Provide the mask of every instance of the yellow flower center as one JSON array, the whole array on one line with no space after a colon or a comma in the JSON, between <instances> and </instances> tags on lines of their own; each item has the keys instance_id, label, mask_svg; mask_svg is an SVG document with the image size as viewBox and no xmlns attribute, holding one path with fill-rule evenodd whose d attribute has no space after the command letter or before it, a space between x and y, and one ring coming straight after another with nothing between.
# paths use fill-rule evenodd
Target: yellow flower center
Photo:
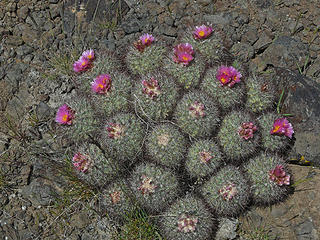
<instances>
[{"instance_id":1,"label":"yellow flower center","mask_svg":"<svg viewBox=\"0 0 320 240\"><path fill-rule=\"evenodd\" d=\"M92 57L92 55L90 53L88 56L88 59L91 59Z\"/></svg>"},{"instance_id":2,"label":"yellow flower center","mask_svg":"<svg viewBox=\"0 0 320 240\"><path fill-rule=\"evenodd\" d=\"M186 61L190 59L186 56L181 57L184 58L182 59Z\"/></svg>"},{"instance_id":3,"label":"yellow flower center","mask_svg":"<svg viewBox=\"0 0 320 240\"><path fill-rule=\"evenodd\" d=\"M149 42L148 41L148 38L145 38L145 43Z\"/></svg>"},{"instance_id":4,"label":"yellow flower center","mask_svg":"<svg viewBox=\"0 0 320 240\"><path fill-rule=\"evenodd\" d=\"M199 36L203 37L205 35L204 31L199 31L198 35L199 33Z\"/></svg>"},{"instance_id":5,"label":"yellow flower center","mask_svg":"<svg viewBox=\"0 0 320 240\"><path fill-rule=\"evenodd\" d=\"M102 84L98 84L99 88L103 89L104 86Z\"/></svg>"},{"instance_id":6,"label":"yellow flower center","mask_svg":"<svg viewBox=\"0 0 320 240\"><path fill-rule=\"evenodd\" d=\"M273 132L277 132L279 130L280 126L278 125L274 127Z\"/></svg>"},{"instance_id":7,"label":"yellow flower center","mask_svg":"<svg viewBox=\"0 0 320 240\"><path fill-rule=\"evenodd\" d=\"M221 78L221 82L224 83L226 82L226 78Z\"/></svg>"},{"instance_id":8,"label":"yellow flower center","mask_svg":"<svg viewBox=\"0 0 320 240\"><path fill-rule=\"evenodd\" d=\"M83 66L87 63L84 61L80 64Z\"/></svg>"},{"instance_id":9,"label":"yellow flower center","mask_svg":"<svg viewBox=\"0 0 320 240\"><path fill-rule=\"evenodd\" d=\"M62 118L63 121L66 122L68 118L68 115L66 114L64 114Z\"/></svg>"}]
</instances>

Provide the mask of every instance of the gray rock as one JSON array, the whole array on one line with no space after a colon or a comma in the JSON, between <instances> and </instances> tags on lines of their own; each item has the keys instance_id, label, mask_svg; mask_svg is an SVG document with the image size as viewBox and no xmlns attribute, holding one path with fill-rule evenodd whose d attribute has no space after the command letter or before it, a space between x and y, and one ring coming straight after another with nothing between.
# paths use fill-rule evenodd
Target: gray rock
<instances>
[{"instance_id":1,"label":"gray rock","mask_svg":"<svg viewBox=\"0 0 320 240\"><path fill-rule=\"evenodd\" d=\"M51 117L52 117L53 111L53 109L49 107L46 103L42 102L41 102L37 105L36 110L37 117L40 121L47 120Z\"/></svg>"},{"instance_id":2,"label":"gray rock","mask_svg":"<svg viewBox=\"0 0 320 240\"><path fill-rule=\"evenodd\" d=\"M59 16L61 11L62 11L61 5L57 4L50 4L50 8L49 12L50 12L51 19L54 19Z\"/></svg>"},{"instance_id":3,"label":"gray rock","mask_svg":"<svg viewBox=\"0 0 320 240\"><path fill-rule=\"evenodd\" d=\"M6 44L8 45L15 46L19 46L23 44L23 39L21 37L17 36L8 36L5 41Z\"/></svg>"},{"instance_id":4,"label":"gray rock","mask_svg":"<svg viewBox=\"0 0 320 240\"><path fill-rule=\"evenodd\" d=\"M55 192L52 186L44 182L48 182L44 179L40 178L35 178L30 184L26 186L21 189L21 195L26 198L30 200L34 206L45 206L50 205L53 201L54 199L53 195Z\"/></svg>"},{"instance_id":5,"label":"gray rock","mask_svg":"<svg viewBox=\"0 0 320 240\"><path fill-rule=\"evenodd\" d=\"M23 6L17 10L17 16L23 20L25 20L27 18L29 10L28 6Z\"/></svg>"},{"instance_id":6,"label":"gray rock","mask_svg":"<svg viewBox=\"0 0 320 240\"><path fill-rule=\"evenodd\" d=\"M308 53L308 47L300 41L288 36L281 36L276 39L265 51L262 55L263 58L266 63L278 67L284 67L289 68L293 70L297 70L299 65L300 69L304 66Z\"/></svg>"},{"instance_id":7,"label":"gray rock","mask_svg":"<svg viewBox=\"0 0 320 240\"><path fill-rule=\"evenodd\" d=\"M72 215L71 219L70 220L70 225L74 227L81 228L83 228L87 226L88 224L89 226L90 220L87 214L88 213L83 212L80 213Z\"/></svg>"},{"instance_id":8,"label":"gray rock","mask_svg":"<svg viewBox=\"0 0 320 240\"><path fill-rule=\"evenodd\" d=\"M238 42L239 43L235 43L230 50L231 53L236 56L236 58L243 62L247 62L254 57L254 48L250 45L246 43Z\"/></svg>"},{"instance_id":9,"label":"gray rock","mask_svg":"<svg viewBox=\"0 0 320 240\"><path fill-rule=\"evenodd\" d=\"M305 219L307 220L297 225L294 229L295 229L295 233L297 237L297 240L316 240L319 238L315 238L311 235L313 235L313 232L316 232L316 229L314 227L314 226L313 222L308 219Z\"/></svg>"},{"instance_id":10,"label":"gray rock","mask_svg":"<svg viewBox=\"0 0 320 240\"><path fill-rule=\"evenodd\" d=\"M311 65L307 70L307 76L312 77L310 78L315 78L315 79L320 85L320 58L317 58Z\"/></svg>"},{"instance_id":11,"label":"gray rock","mask_svg":"<svg viewBox=\"0 0 320 240\"><path fill-rule=\"evenodd\" d=\"M129 22L124 22L122 25L122 27L126 34L128 34L135 33L140 31L139 21L137 19L133 19Z\"/></svg>"},{"instance_id":12,"label":"gray rock","mask_svg":"<svg viewBox=\"0 0 320 240\"><path fill-rule=\"evenodd\" d=\"M260 53L264 51L272 42L273 36L272 37L271 33L265 31L260 34L259 35L259 39L255 42L253 46L255 50L255 52L259 54Z\"/></svg>"},{"instance_id":13,"label":"gray rock","mask_svg":"<svg viewBox=\"0 0 320 240\"><path fill-rule=\"evenodd\" d=\"M18 56L24 56L33 52L33 48L29 46L24 44L25 45L19 46L16 50L16 52Z\"/></svg>"},{"instance_id":14,"label":"gray rock","mask_svg":"<svg viewBox=\"0 0 320 240\"><path fill-rule=\"evenodd\" d=\"M237 235L237 230L239 222L238 219L232 218L222 218L219 225L218 230L216 234L216 240L231 240L236 239Z\"/></svg>"},{"instance_id":15,"label":"gray rock","mask_svg":"<svg viewBox=\"0 0 320 240\"><path fill-rule=\"evenodd\" d=\"M249 26L245 33L243 35L241 39L241 41L245 43L250 43L248 44L252 45L259 39L258 34L258 32L256 28L252 26L251 27Z\"/></svg>"},{"instance_id":16,"label":"gray rock","mask_svg":"<svg viewBox=\"0 0 320 240\"><path fill-rule=\"evenodd\" d=\"M310 161L312 165L320 166L320 150L319 146L320 138L320 84L298 73L286 69L278 68L277 71L277 79L276 80L279 84L278 89L286 89L286 95L284 103L282 107L282 112L293 114L293 116L288 119L293 124L295 141L291 154L294 156L304 156L305 160Z\"/></svg>"}]
</instances>

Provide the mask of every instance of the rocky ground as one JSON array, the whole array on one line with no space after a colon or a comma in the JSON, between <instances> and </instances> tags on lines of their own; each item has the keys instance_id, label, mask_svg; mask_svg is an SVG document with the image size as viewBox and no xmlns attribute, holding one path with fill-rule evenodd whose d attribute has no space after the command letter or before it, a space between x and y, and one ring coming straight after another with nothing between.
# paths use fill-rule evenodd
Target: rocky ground
<instances>
[{"instance_id":1,"label":"rocky ground","mask_svg":"<svg viewBox=\"0 0 320 240\"><path fill-rule=\"evenodd\" d=\"M318 190L320 183L320 129L320 28L320 0L205 0L193 1L171 0L150 0L146 1L134 0L85 0L81 1L61 0L1 0L0 5L0 117L0 238L7 239L90 239L103 233L103 221L93 209L97 193L74 179L66 169L50 160L50 150L54 150L55 145L43 146L54 127L54 117L61 97L73 93L74 88L65 78L70 72L70 67L81 51L88 48L101 49L120 50L143 33L151 33L165 40L170 44L177 42L187 27L207 22L216 24L227 36L225 45L254 72L265 72L276 70L278 74L279 94L285 90L281 112L294 114L291 120L295 129L295 141L288 159L295 181L294 192L284 203L268 208L251 209L246 215L236 219L221 219L221 227L217 234L217 239L282 239L315 240L320 238L320 195Z\"/></svg>"}]
</instances>

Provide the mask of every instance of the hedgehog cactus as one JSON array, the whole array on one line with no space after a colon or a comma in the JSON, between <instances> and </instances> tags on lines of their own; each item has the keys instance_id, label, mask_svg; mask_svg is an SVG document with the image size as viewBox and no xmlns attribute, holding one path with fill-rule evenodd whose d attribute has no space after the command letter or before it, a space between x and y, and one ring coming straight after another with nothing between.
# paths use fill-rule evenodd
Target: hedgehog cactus
<instances>
[{"instance_id":1,"label":"hedgehog cactus","mask_svg":"<svg viewBox=\"0 0 320 240\"><path fill-rule=\"evenodd\" d=\"M288 193L288 189L287 185L290 185L290 178L285 161L279 157L275 155L271 155L263 153L258 156L250 160L245 166L245 170L249 178L251 184L251 188L254 202L258 204L266 205L267 206L278 202L285 198Z\"/></svg>"},{"instance_id":2,"label":"hedgehog cactus","mask_svg":"<svg viewBox=\"0 0 320 240\"><path fill-rule=\"evenodd\" d=\"M132 86L132 81L129 76L123 73L117 72L113 72L109 74L102 74L96 77L91 83L91 90L88 86L86 91L90 91L89 95L95 109L99 113L105 116L110 116L121 111L129 111L129 105L130 93ZM102 77L105 77L104 83Z\"/></svg>"},{"instance_id":3,"label":"hedgehog cactus","mask_svg":"<svg viewBox=\"0 0 320 240\"><path fill-rule=\"evenodd\" d=\"M241 78L232 84L232 87L226 86L220 81L224 81L224 77L221 73L221 66L219 67L215 67L208 69L205 75L202 83L200 87L202 91L206 93L219 103L223 110L228 110L226 109L232 108L239 105L244 96L244 86L243 81L238 82ZM229 82L231 80L228 80L228 84Z\"/></svg>"},{"instance_id":4,"label":"hedgehog cactus","mask_svg":"<svg viewBox=\"0 0 320 240\"><path fill-rule=\"evenodd\" d=\"M163 64L165 56L166 48L163 46L159 45L152 35L142 35L139 40L134 43L130 48L126 57L126 62L129 69L133 74L139 74L144 75L153 72L157 72Z\"/></svg>"},{"instance_id":5,"label":"hedgehog cactus","mask_svg":"<svg viewBox=\"0 0 320 240\"><path fill-rule=\"evenodd\" d=\"M175 175L169 170L153 164L145 163L136 167L132 174L132 176L128 179L131 190L135 196L137 202L149 210L156 212L161 210L173 201L177 197L178 191L178 181Z\"/></svg>"},{"instance_id":6,"label":"hedgehog cactus","mask_svg":"<svg viewBox=\"0 0 320 240\"><path fill-rule=\"evenodd\" d=\"M59 123L65 125L66 132L75 142L79 142L96 138L99 133L97 129L99 124L98 119L96 118L94 110L89 100L84 96L79 96L68 101L68 103L60 107L57 113L56 120Z\"/></svg>"},{"instance_id":7,"label":"hedgehog cactus","mask_svg":"<svg viewBox=\"0 0 320 240\"><path fill-rule=\"evenodd\" d=\"M134 203L131 191L128 187L124 179L118 179L118 180L108 185L99 195L99 200L100 212L104 215L107 213L112 219L123 221L125 218L126 214L134 210Z\"/></svg>"},{"instance_id":8,"label":"hedgehog cactus","mask_svg":"<svg viewBox=\"0 0 320 240\"><path fill-rule=\"evenodd\" d=\"M219 121L219 112L217 107L213 101L203 93L196 91L185 94L182 99L178 103L174 114L174 118L179 126L183 131L191 136L196 138L205 137L210 137L215 129L216 129Z\"/></svg>"},{"instance_id":9,"label":"hedgehog cactus","mask_svg":"<svg viewBox=\"0 0 320 240\"><path fill-rule=\"evenodd\" d=\"M173 80L169 77L163 74L158 73L154 75L148 75L141 80L137 82L135 87L132 93L132 97L135 102L135 108L140 116L152 121L158 121L162 120L167 119L173 110L174 106L176 103L178 96L178 90Z\"/></svg>"},{"instance_id":10,"label":"hedgehog cactus","mask_svg":"<svg viewBox=\"0 0 320 240\"><path fill-rule=\"evenodd\" d=\"M191 195L187 195L186 197L178 200L173 204L161 215L159 220L160 224L160 230L167 239L184 240L204 240L209 239L213 231L214 225L214 218L206 208L203 202L199 199Z\"/></svg>"},{"instance_id":11,"label":"hedgehog cactus","mask_svg":"<svg viewBox=\"0 0 320 240\"><path fill-rule=\"evenodd\" d=\"M289 138L284 135L271 134L270 132L273 128L275 120L280 119L281 115L274 113L266 113L258 118L258 121L261 128L261 135L262 145L265 149L278 152L282 151L286 149L290 143Z\"/></svg>"},{"instance_id":12,"label":"hedgehog cactus","mask_svg":"<svg viewBox=\"0 0 320 240\"><path fill-rule=\"evenodd\" d=\"M185 89L194 88L198 86L200 82L200 78L205 70L205 63L201 59L197 57L193 58L192 52L193 54L193 49L190 44L186 43L190 50L184 52L181 50L182 53L175 51L179 47L176 46L171 57L165 63L164 68L177 79L177 83Z\"/></svg>"},{"instance_id":13,"label":"hedgehog cactus","mask_svg":"<svg viewBox=\"0 0 320 240\"><path fill-rule=\"evenodd\" d=\"M232 57L222 46L222 39L213 25L199 25L184 35L183 41L169 48L149 33L141 35L127 51L124 66L112 53L96 53L92 50L85 51L73 65L79 96L61 104L55 119L59 126L60 131L64 130L69 136L61 134L63 140L70 139L82 144L76 147L70 158L79 178L88 183L99 187L103 193L100 199L102 210L117 220L122 221L121 215L131 211L131 199L146 210L160 215L160 230L167 239L211 239L214 220L210 212L214 212L221 217L239 216L251 203L269 205L284 199L288 192L292 179L284 160L277 156L278 153L284 154L294 139L294 131L289 119L270 111L274 106L275 94L272 76L254 75L246 71L246 67ZM115 180L115 178L127 175L126 181Z\"/></svg>"},{"instance_id":14,"label":"hedgehog cactus","mask_svg":"<svg viewBox=\"0 0 320 240\"><path fill-rule=\"evenodd\" d=\"M244 158L253 153L257 151L259 140L259 136L256 131L257 127L255 121L253 121L249 114L244 112L233 111L226 115L222 122L220 130L217 137L222 148L226 155L230 158L234 160Z\"/></svg>"},{"instance_id":15,"label":"hedgehog cactus","mask_svg":"<svg viewBox=\"0 0 320 240\"><path fill-rule=\"evenodd\" d=\"M178 167L180 164L183 158L187 148L187 142L184 136L181 134L177 128L170 124L163 124L155 127L148 136L146 142L146 149L147 153L151 159L159 163L169 167Z\"/></svg>"},{"instance_id":16,"label":"hedgehog cactus","mask_svg":"<svg viewBox=\"0 0 320 240\"><path fill-rule=\"evenodd\" d=\"M211 140L198 140L190 146L186 160L185 166L187 170L192 177L200 178L212 173L220 166L223 161L222 155L216 143Z\"/></svg>"},{"instance_id":17,"label":"hedgehog cactus","mask_svg":"<svg viewBox=\"0 0 320 240\"><path fill-rule=\"evenodd\" d=\"M71 162L74 167L76 173L81 180L88 183L93 186L102 186L108 183L114 179L119 172L119 164L110 157L106 158L106 157L97 145L91 144L84 144L79 147L75 151Z\"/></svg>"},{"instance_id":18,"label":"hedgehog cactus","mask_svg":"<svg viewBox=\"0 0 320 240\"><path fill-rule=\"evenodd\" d=\"M103 132L103 146L105 150L111 153L117 157L122 160L126 160L132 163L136 161L136 159L141 151L143 138L144 138L144 127L140 121L135 115L127 113L120 113L111 118L106 121L105 125L102 130Z\"/></svg>"},{"instance_id":19,"label":"hedgehog cactus","mask_svg":"<svg viewBox=\"0 0 320 240\"><path fill-rule=\"evenodd\" d=\"M274 105L275 101L275 94L276 92L273 86L273 83L269 81L271 80L266 80L262 77L251 76L246 80L247 88L247 98L246 107L253 112L256 113L269 109Z\"/></svg>"},{"instance_id":20,"label":"hedgehog cactus","mask_svg":"<svg viewBox=\"0 0 320 240\"><path fill-rule=\"evenodd\" d=\"M247 181L242 173L236 167L232 166L226 166L219 171L216 175L211 177L208 182L207 182L202 186L201 191L207 203L221 216L236 216L240 214L248 206L250 198L250 188Z\"/></svg>"}]
</instances>

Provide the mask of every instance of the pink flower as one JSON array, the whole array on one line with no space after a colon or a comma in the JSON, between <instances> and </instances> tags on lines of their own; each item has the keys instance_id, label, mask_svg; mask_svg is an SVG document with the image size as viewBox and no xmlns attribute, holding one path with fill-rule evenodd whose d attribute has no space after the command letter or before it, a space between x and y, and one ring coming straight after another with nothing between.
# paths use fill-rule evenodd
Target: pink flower
<instances>
[{"instance_id":1,"label":"pink flower","mask_svg":"<svg viewBox=\"0 0 320 240\"><path fill-rule=\"evenodd\" d=\"M230 87L231 87L236 83L240 82L241 81L240 79L242 76L240 72L235 69L235 68L231 66L232 67L229 67L230 72L231 76L230 75L231 82L227 85Z\"/></svg>"},{"instance_id":2,"label":"pink flower","mask_svg":"<svg viewBox=\"0 0 320 240\"><path fill-rule=\"evenodd\" d=\"M148 177L144 175L141 176L142 180L142 183L138 189L139 190L140 190L143 195L147 194L154 193L157 186L154 184L153 179Z\"/></svg>"},{"instance_id":3,"label":"pink flower","mask_svg":"<svg viewBox=\"0 0 320 240\"><path fill-rule=\"evenodd\" d=\"M142 91L146 94L152 99L153 99L158 96L161 92L160 93L160 88L158 84L158 81L153 78L152 78L148 81L144 80L143 79L142 84L144 87Z\"/></svg>"},{"instance_id":4,"label":"pink flower","mask_svg":"<svg viewBox=\"0 0 320 240\"><path fill-rule=\"evenodd\" d=\"M239 128L238 133L240 137L246 140L251 139L249 138L253 138L253 134L257 129L257 127L251 122L244 122L246 123L242 123L242 124Z\"/></svg>"},{"instance_id":5,"label":"pink flower","mask_svg":"<svg viewBox=\"0 0 320 240\"><path fill-rule=\"evenodd\" d=\"M59 108L57 112L55 121L63 125L71 125L74 118L74 114L75 114L74 110L72 110L66 103Z\"/></svg>"},{"instance_id":6,"label":"pink flower","mask_svg":"<svg viewBox=\"0 0 320 240\"><path fill-rule=\"evenodd\" d=\"M194 38L199 40L200 39L204 39L210 36L212 32L212 27L203 25L201 26L196 26L195 29L192 34L193 34Z\"/></svg>"},{"instance_id":7,"label":"pink flower","mask_svg":"<svg viewBox=\"0 0 320 240\"><path fill-rule=\"evenodd\" d=\"M91 161L89 157L84 155L80 153L76 153L73 158L72 161L72 163L77 170L85 173L86 172L87 172L91 164Z\"/></svg>"},{"instance_id":8,"label":"pink flower","mask_svg":"<svg viewBox=\"0 0 320 240\"><path fill-rule=\"evenodd\" d=\"M278 185L280 186L285 185L290 185L290 175L287 175L285 171L283 166L281 165L277 165L274 169L269 171L269 179L274 182Z\"/></svg>"},{"instance_id":9,"label":"pink flower","mask_svg":"<svg viewBox=\"0 0 320 240\"><path fill-rule=\"evenodd\" d=\"M193 55L194 53L192 45L188 43L184 43L186 44L180 44L175 47L174 48L174 54L173 58L174 62L178 63L182 63L185 67L186 66L193 60Z\"/></svg>"},{"instance_id":10,"label":"pink flower","mask_svg":"<svg viewBox=\"0 0 320 240\"><path fill-rule=\"evenodd\" d=\"M193 216L185 215L187 214L182 214L178 221L178 230L181 232L186 233L195 231L197 223L198 223L198 218Z\"/></svg>"},{"instance_id":11,"label":"pink flower","mask_svg":"<svg viewBox=\"0 0 320 240\"><path fill-rule=\"evenodd\" d=\"M145 34L143 34L139 39L143 45L148 46L152 45L151 44L155 39L153 36L147 33Z\"/></svg>"},{"instance_id":12,"label":"pink flower","mask_svg":"<svg viewBox=\"0 0 320 240\"><path fill-rule=\"evenodd\" d=\"M225 201L230 201L238 192L236 187L235 184L231 183L233 184L229 184L225 185L220 189L219 190L220 195L222 196Z\"/></svg>"},{"instance_id":13,"label":"pink flower","mask_svg":"<svg viewBox=\"0 0 320 240\"><path fill-rule=\"evenodd\" d=\"M225 66L222 66L218 69L216 77L220 82L222 86L223 84L223 86L228 84L231 80L231 73L230 68Z\"/></svg>"},{"instance_id":14,"label":"pink flower","mask_svg":"<svg viewBox=\"0 0 320 240\"><path fill-rule=\"evenodd\" d=\"M241 73L231 66L229 67L225 66L221 66L218 70L216 77L220 82L222 86L223 86L227 85L229 87L233 87L234 84L239 82L241 81L240 78L242 77Z\"/></svg>"},{"instance_id":15,"label":"pink flower","mask_svg":"<svg viewBox=\"0 0 320 240\"><path fill-rule=\"evenodd\" d=\"M125 131L124 133L124 127L119 124L111 123L109 123L107 127L106 128L107 132L108 130L108 134L109 138L115 139L119 139L120 138L124 135Z\"/></svg>"},{"instance_id":16,"label":"pink flower","mask_svg":"<svg viewBox=\"0 0 320 240\"><path fill-rule=\"evenodd\" d=\"M200 117L204 117L206 114L204 110L205 110L205 108L204 104L201 103L197 101L193 102L189 108L189 113L192 117L196 118Z\"/></svg>"},{"instance_id":17,"label":"pink flower","mask_svg":"<svg viewBox=\"0 0 320 240\"><path fill-rule=\"evenodd\" d=\"M286 137L292 138L292 136L294 132L292 125L286 118L278 118L280 119L276 119L274 122L272 130L271 129L270 134L283 135L288 136Z\"/></svg>"},{"instance_id":18,"label":"pink flower","mask_svg":"<svg viewBox=\"0 0 320 240\"><path fill-rule=\"evenodd\" d=\"M104 94L110 90L111 86L111 79L109 75L107 74L102 74L98 76L97 76L95 80L95 81L92 82L92 90L97 93L100 94Z\"/></svg>"},{"instance_id":19,"label":"pink flower","mask_svg":"<svg viewBox=\"0 0 320 240\"><path fill-rule=\"evenodd\" d=\"M90 50L87 50L82 53L82 57L86 58L90 61L93 61L95 57L94 51L92 49L88 49Z\"/></svg>"},{"instance_id":20,"label":"pink flower","mask_svg":"<svg viewBox=\"0 0 320 240\"><path fill-rule=\"evenodd\" d=\"M91 61L85 57L83 56L81 56L78 61L76 61L73 65L73 70L76 72L82 72L88 70L92 65L91 66Z\"/></svg>"}]
</instances>

